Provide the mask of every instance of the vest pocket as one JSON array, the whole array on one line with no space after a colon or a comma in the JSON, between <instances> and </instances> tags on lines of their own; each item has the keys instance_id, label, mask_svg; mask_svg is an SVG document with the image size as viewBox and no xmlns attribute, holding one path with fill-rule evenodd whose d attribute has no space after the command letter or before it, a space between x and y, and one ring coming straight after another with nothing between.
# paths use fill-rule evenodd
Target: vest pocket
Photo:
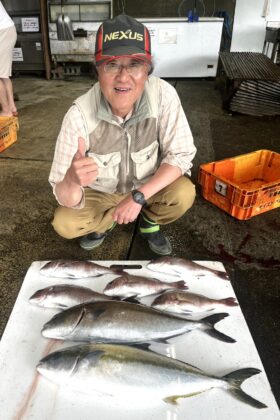
<instances>
[{"instance_id":1,"label":"vest pocket","mask_svg":"<svg viewBox=\"0 0 280 420\"><path fill-rule=\"evenodd\" d=\"M138 180L142 180L149 176L153 175L157 168L158 152L159 145L157 140L145 148L137 152L132 152L131 157L133 161L133 169L134 175Z\"/></svg>"},{"instance_id":2,"label":"vest pocket","mask_svg":"<svg viewBox=\"0 0 280 420\"><path fill-rule=\"evenodd\" d=\"M116 152L103 155L97 154L92 152L88 152L87 155L95 160L98 167L98 175L96 181L90 186L95 187L100 187L104 190L111 193L115 192L119 179L118 177L119 173L119 165L121 161L121 152Z\"/></svg>"}]
</instances>

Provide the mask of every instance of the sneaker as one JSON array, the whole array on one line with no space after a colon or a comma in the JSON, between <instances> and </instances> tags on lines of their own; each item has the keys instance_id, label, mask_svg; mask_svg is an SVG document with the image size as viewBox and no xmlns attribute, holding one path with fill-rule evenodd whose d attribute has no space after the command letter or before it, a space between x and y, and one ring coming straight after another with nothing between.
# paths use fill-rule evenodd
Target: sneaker
<instances>
[{"instance_id":1,"label":"sneaker","mask_svg":"<svg viewBox=\"0 0 280 420\"><path fill-rule=\"evenodd\" d=\"M140 217L139 230L142 237L147 240L149 246L151 250L155 253L159 255L170 255L172 252L172 247L169 240L160 230L160 226L148 218L141 212Z\"/></svg>"},{"instance_id":2,"label":"sneaker","mask_svg":"<svg viewBox=\"0 0 280 420\"><path fill-rule=\"evenodd\" d=\"M88 251L96 248L100 246L108 235L114 228L116 226L116 222L114 222L110 229L103 233L99 233L93 232L87 235L83 236L80 240L80 247Z\"/></svg>"}]
</instances>

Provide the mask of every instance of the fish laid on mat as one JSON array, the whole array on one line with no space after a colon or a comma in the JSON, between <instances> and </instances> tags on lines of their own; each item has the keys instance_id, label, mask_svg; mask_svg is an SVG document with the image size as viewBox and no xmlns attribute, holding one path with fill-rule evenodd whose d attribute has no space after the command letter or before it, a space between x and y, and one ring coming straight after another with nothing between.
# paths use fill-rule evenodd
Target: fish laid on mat
<instances>
[{"instance_id":1,"label":"fish laid on mat","mask_svg":"<svg viewBox=\"0 0 280 420\"><path fill-rule=\"evenodd\" d=\"M241 388L242 383L247 379L261 372L258 368L245 368L234 371L222 377L209 375L194 367L183 362L152 352L128 346L112 344L85 344L71 347L51 353L42 359L37 366L39 373L55 383L80 392L91 394L95 391L101 393L119 398L132 398L147 400L163 400L167 403L176 404L178 399L190 397L204 392L213 388L220 388L230 392L233 396L255 408L265 408L266 405L247 394Z\"/></svg>"},{"instance_id":2,"label":"fish laid on mat","mask_svg":"<svg viewBox=\"0 0 280 420\"><path fill-rule=\"evenodd\" d=\"M38 290L29 298L29 302L34 305L46 308L65 309L82 303L91 302L108 301L114 299L109 296L96 292L89 288L70 284L60 284L47 287L43 289Z\"/></svg>"},{"instance_id":3,"label":"fish laid on mat","mask_svg":"<svg viewBox=\"0 0 280 420\"><path fill-rule=\"evenodd\" d=\"M147 268L155 272L163 273L168 274L179 276L187 276L191 277L193 276L197 277L208 276L220 278L224 280L229 280L228 276L225 272L205 267L199 264L192 261L186 260L182 258L178 258L169 256L165 256L151 261L147 264Z\"/></svg>"},{"instance_id":4,"label":"fish laid on mat","mask_svg":"<svg viewBox=\"0 0 280 420\"><path fill-rule=\"evenodd\" d=\"M90 261L68 260L55 260L48 262L42 266L40 270L40 274L49 277L65 278L78 279L83 278L100 276L106 274L117 274L119 275L125 273L119 269L114 269L94 263Z\"/></svg>"},{"instance_id":5,"label":"fish laid on mat","mask_svg":"<svg viewBox=\"0 0 280 420\"><path fill-rule=\"evenodd\" d=\"M161 281L153 278L131 275L127 274L113 280L107 284L103 291L106 295L111 296L136 297L142 297L146 296L160 293L167 290L182 289L189 289L184 280L172 282L167 282Z\"/></svg>"},{"instance_id":6,"label":"fish laid on mat","mask_svg":"<svg viewBox=\"0 0 280 420\"><path fill-rule=\"evenodd\" d=\"M234 297L230 297L222 299L211 299L205 296L198 294L188 292L180 291L172 290L174 291L168 291L155 298L151 305L153 307L157 309L174 313L183 314L188 314L214 310L214 309L218 308L223 308L237 306L239 305Z\"/></svg>"},{"instance_id":7,"label":"fish laid on mat","mask_svg":"<svg viewBox=\"0 0 280 420\"><path fill-rule=\"evenodd\" d=\"M186 320L178 316L174 315L143 305L119 301L88 303L75 306L55 315L51 320L44 325L42 332L44 337L63 340L111 343L146 343L152 341L157 341L166 342L167 339L198 329L203 331L213 337L225 342L236 342L233 338L227 336L214 328L215 324L229 315L226 313L221 313L212 315L197 321Z\"/></svg>"}]
</instances>

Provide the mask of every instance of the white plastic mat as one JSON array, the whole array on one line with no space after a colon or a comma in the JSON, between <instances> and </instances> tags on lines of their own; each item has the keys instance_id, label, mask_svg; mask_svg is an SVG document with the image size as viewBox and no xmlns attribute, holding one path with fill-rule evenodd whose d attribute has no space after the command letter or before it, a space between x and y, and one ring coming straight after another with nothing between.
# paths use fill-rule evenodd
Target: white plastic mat
<instances>
[{"instance_id":1,"label":"white plastic mat","mask_svg":"<svg viewBox=\"0 0 280 420\"><path fill-rule=\"evenodd\" d=\"M170 345L166 346L155 344L153 349L193 365L212 375L221 376L238 369L248 367L259 368L262 372L243 382L242 389L256 399L266 404L269 408L257 409L237 400L227 391L220 389L213 389L198 395L180 400L176 407L161 401L156 401L149 405L139 394L125 403L113 397L97 394L91 395L78 393L52 383L37 373L36 366L40 359L52 351L75 344L45 339L41 334L42 326L58 311L32 306L27 300L37 290L54 284L67 283L89 287L99 292L103 291L105 285L116 276L108 275L79 280L48 278L40 275L39 270L45 261L38 261L32 263L26 275L0 344L0 418L7 420L93 420L188 420L247 420L251 418L255 420L271 420L280 419L279 411L251 335L239 306L227 308L218 312L227 312L231 314L215 326L222 332L236 339L236 343L225 343L217 340L200 331L195 331L170 340ZM230 282L210 277L197 279L186 279L191 292L203 294L212 298L236 297ZM112 264L141 265L141 269L126 269L128 273L156 277L155 273L146 268L147 261L94 261L100 264L108 266ZM200 262L209 267L224 270L223 264L217 262ZM159 274L157 278L168 280L178 280L178 278Z\"/></svg>"}]
</instances>

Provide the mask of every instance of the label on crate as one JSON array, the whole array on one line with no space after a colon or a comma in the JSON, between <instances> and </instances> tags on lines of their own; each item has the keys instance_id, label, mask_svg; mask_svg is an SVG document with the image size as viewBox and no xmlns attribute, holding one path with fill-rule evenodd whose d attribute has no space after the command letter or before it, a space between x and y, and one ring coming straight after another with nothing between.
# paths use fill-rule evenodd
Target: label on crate
<instances>
[{"instance_id":1,"label":"label on crate","mask_svg":"<svg viewBox=\"0 0 280 420\"><path fill-rule=\"evenodd\" d=\"M224 196L226 196L227 192L227 184L217 179L215 182L215 191L220 194Z\"/></svg>"}]
</instances>

